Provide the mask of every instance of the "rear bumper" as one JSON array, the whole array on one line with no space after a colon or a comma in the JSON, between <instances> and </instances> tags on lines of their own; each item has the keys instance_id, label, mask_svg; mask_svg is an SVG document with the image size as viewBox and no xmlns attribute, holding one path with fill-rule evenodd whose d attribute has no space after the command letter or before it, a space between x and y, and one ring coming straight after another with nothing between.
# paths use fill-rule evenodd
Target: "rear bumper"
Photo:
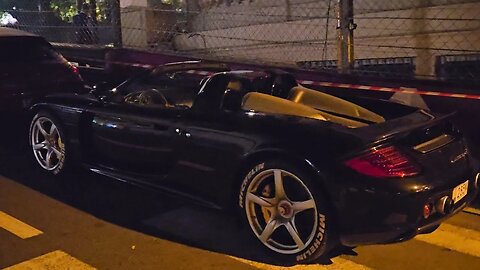
<instances>
[{"instance_id":1,"label":"rear bumper","mask_svg":"<svg viewBox=\"0 0 480 270\"><path fill-rule=\"evenodd\" d=\"M419 234L432 232L443 222L461 211L471 203L478 195L480 183L478 179L478 174L470 175L469 182L469 187L467 195L453 206L452 210L447 214L434 213L427 220L423 216L423 208L426 203L436 200L443 196L451 194L453 188L450 187L443 190L432 193L428 191L412 193L406 196L396 196L399 194L363 194L363 200L357 196L356 197L358 211L362 216L355 214L350 219L341 221L340 242L346 246L350 246L391 243L409 240ZM357 219L355 226L351 226L352 218ZM343 214L339 212L339 217ZM347 211L351 213L354 211Z\"/></svg>"}]
</instances>

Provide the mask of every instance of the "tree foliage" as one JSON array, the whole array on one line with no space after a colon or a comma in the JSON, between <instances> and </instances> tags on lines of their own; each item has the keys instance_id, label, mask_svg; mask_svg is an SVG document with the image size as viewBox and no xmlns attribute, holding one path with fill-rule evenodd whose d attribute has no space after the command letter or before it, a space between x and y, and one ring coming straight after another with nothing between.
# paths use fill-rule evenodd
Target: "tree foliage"
<instances>
[{"instance_id":1,"label":"tree foliage","mask_svg":"<svg viewBox=\"0 0 480 270\"><path fill-rule=\"evenodd\" d=\"M51 0L50 2L50 6L53 11L57 13L60 18L65 21L70 21L73 16L77 13L76 5L76 1L74 0Z\"/></svg>"},{"instance_id":2,"label":"tree foliage","mask_svg":"<svg viewBox=\"0 0 480 270\"><path fill-rule=\"evenodd\" d=\"M78 12L76 7L77 5L77 0L0 0L0 10L30 10L53 11L64 21L71 21L72 17ZM105 20L109 11L108 8L108 4L109 0L96 0L96 8L97 20L100 21ZM83 2L91 3L91 1L87 0Z\"/></svg>"}]
</instances>

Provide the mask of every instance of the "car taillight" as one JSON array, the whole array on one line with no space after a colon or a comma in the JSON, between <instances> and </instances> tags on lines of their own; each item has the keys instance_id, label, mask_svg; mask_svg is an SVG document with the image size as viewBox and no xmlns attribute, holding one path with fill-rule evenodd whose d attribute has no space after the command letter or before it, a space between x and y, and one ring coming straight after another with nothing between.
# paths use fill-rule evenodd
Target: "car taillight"
<instances>
[{"instance_id":1,"label":"car taillight","mask_svg":"<svg viewBox=\"0 0 480 270\"><path fill-rule=\"evenodd\" d=\"M396 147L392 146L385 147L376 149L372 149L368 152L362 155L349 160L345 162L345 165L362 174L378 178L406 177L418 175L420 171L418 166L406 156L401 153Z\"/></svg>"},{"instance_id":2,"label":"car taillight","mask_svg":"<svg viewBox=\"0 0 480 270\"><path fill-rule=\"evenodd\" d=\"M83 79L80 74L78 67L69 62L68 61L68 65L69 67L79 80L83 81Z\"/></svg>"}]
</instances>

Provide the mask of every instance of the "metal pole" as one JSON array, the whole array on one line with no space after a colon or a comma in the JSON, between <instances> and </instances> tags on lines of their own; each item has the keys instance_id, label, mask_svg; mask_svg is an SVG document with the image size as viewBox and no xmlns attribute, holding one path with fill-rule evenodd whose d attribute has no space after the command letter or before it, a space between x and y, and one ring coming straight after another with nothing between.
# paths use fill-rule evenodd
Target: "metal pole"
<instances>
[{"instance_id":1,"label":"metal pole","mask_svg":"<svg viewBox=\"0 0 480 270\"><path fill-rule=\"evenodd\" d=\"M111 10L111 17L112 25L114 36L114 46L117 47L122 47L122 34L121 19L120 0L110 0L111 2L111 6L110 4Z\"/></svg>"},{"instance_id":2,"label":"metal pole","mask_svg":"<svg viewBox=\"0 0 480 270\"><path fill-rule=\"evenodd\" d=\"M338 71L343 74L348 74L352 72L354 67L354 31L357 25L354 23L353 0L338 0L338 10L337 17L338 21L337 25L338 33L338 40L337 44L338 48L338 57L337 61Z\"/></svg>"},{"instance_id":3,"label":"metal pole","mask_svg":"<svg viewBox=\"0 0 480 270\"><path fill-rule=\"evenodd\" d=\"M199 15L200 10L200 6L198 2L198 0L186 0L186 4L187 20L187 31L191 32L194 28L193 26L194 20L194 19L198 13Z\"/></svg>"},{"instance_id":4,"label":"metal pole","mask_svg":"<svg viewBox=\"0 0 480 270\"><path fill-rule=\"evenodd\" d=\"M290 0L286 0L286 21L291 21L291 5Z\"/></svg>"}]
</instances>

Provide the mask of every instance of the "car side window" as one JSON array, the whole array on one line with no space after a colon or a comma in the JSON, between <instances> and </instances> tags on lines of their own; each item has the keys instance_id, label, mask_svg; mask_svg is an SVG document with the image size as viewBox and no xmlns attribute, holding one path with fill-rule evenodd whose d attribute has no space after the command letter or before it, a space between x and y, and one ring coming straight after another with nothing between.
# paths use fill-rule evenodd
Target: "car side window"
<instances>
[{"instance_id":1,"label":"car side window","mask_svg":"<svg viewBox=\"0 0 480 270\"><path fill-rule=\"evenodd\" d=\"M120 89L115 101L120 103L124 103L133 105L160 108L177 108L186 109L191 107L195 96L198 91L198 82L194 80L187 80L174 74L159 74L152 73L132 81Z\"/></svg>"}]
</instances>

